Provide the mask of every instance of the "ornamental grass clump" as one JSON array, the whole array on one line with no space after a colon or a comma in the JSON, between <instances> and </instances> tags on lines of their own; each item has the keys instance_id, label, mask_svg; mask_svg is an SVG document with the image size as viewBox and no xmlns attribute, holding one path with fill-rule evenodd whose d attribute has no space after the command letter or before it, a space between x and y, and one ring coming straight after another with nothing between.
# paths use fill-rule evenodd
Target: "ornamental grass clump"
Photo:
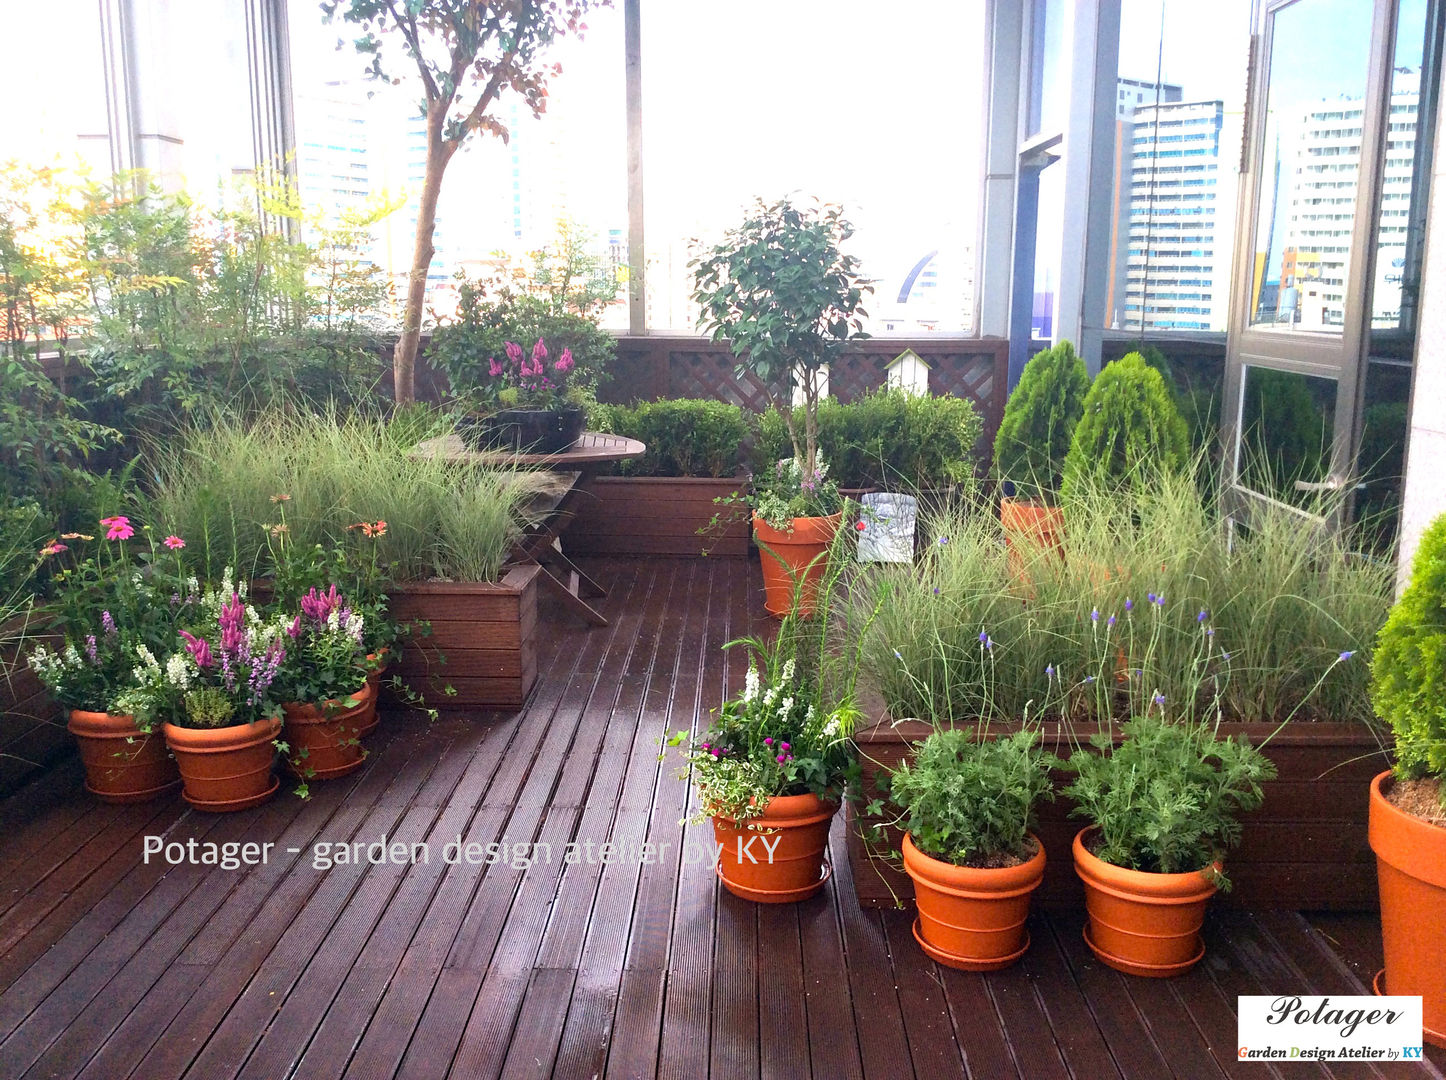
<instances>
[{"instance_id":1,"label":"ornamental grass clump","mask_svg":"<svg viewBox=\"0 0 1446 1080\"><path fill-rule=\"evenodd\" d=\"M982 868L1012 865L1029 860L1037 849L1030 835L1039 802L1054 799L1049 770L1061 763L1039 747L1039 733L1027 729L993 739L982 729L940 729L916 746L913 762L905 761L887 779L891 799L904 813L903 825L914 845L925 854L953 865Z\"/></svg>"},{"instance_id":2,"label":"ornamental grass clump","mask_svg":"<svg viewBox=\"0 0 1446 1080\"><path fill-rule=\"evenodd\" d=\"M1106 733L1093 737L1095 752L1082 749L1071 755L1067 767L1077 775L1062 793L1077 803L1070 816L1086 819L1097 829L1090 844L1091 853L1105 862L1128 869L1157 873L1210 872L1219 888L1229 888L1228 878L1214 866L1239 842L1242 827L1238 816L1260 806L1264 798L1261 784L1276 777L1274 764L1243 738L1220 738L1210 724L1169 721L1156 715L1132 719L1121 727L1125 739L1116 746Z\"/></svg>"},{"instance_id":3,"label":"ornamental grass clump","mask_svg":"<svg viewBox=\"0 0 1446 1080\"><path fill-rule=\"evenodd\" d=\"M924 517L927 548L916 566L879 566L872 572L891 589L889 601L862 636L863 668L895 717L917 716L964 722L1052 718L1105 723L1148 713L1175 720L1281 721L1285 719L1369 721L1368 660L1391 601L1394 569L1357 551L1352 532L1305 534L1298 515L1284 508L1265 507L1232 537L1223 512L1194 476L1177 472L1138 487L1088 486L1069 505L1063 559L1037 559L1023 579L1011 570L993 518L966 507ZM864 601L860 619L872 613Z\"/></svg>"}]
</instances>

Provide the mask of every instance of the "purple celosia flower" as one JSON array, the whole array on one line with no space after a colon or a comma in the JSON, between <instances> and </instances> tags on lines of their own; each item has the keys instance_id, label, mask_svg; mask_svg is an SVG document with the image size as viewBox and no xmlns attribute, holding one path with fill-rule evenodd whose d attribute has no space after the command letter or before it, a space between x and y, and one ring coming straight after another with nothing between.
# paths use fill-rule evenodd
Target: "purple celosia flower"
<instances>
[{"instance_id":1,"label":"purple celosia flower","mask_svg":"<svg viewBox=\"0 0 1446 1080\"><path fill-rule=\"evenodd\" d=\"M523 351L520 345L510 341L505 343L505 350L510 362L516 366L520 366L523 361Z\"/></svg>"},{"instance_id":2,"label":"purple celosia flower","mask_svg":"<svg viewBox=\"0 0 1446 1080\"><path fill-rule=\"evenodd\" d=\"M317 623L324 623L333 611L339 611L345 602L333 583L326 593L320 593L314 586L301 600L302 615Z\"/></svg>"},{"instance_id":3,"label":"purple celosia flower","mask_svg":"<svg viewBox=\"0 0 1446 1080\"><path fill-rule=\"evenodd\" d=\"M232 599L222 606L218 621L221 635L220 642L223 657L239 656L246 641L245 625L246 611L239 594L233 594Z\"/></svg>"},{"instance_id":4,"label":"purple celosia flower","mask_svg":"<svg viewBox=\"0 0 1446 1080\"><path fill-rule=\"evenodd\" d=\"M186 649L200 669L204 670L213 666L215 661L208 644L204 639L198 638L186 631L181 629L180 635L186 642Z\"/></svg>"}]
</instances>

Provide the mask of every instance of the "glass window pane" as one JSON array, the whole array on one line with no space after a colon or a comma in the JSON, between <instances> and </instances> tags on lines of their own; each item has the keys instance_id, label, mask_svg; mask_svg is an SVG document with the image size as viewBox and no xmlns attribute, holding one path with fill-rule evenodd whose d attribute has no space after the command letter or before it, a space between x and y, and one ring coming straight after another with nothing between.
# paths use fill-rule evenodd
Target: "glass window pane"
<instances>
[{"instance_id":1,"label":"glass window pane","mask_svg":"<svg viewBox=\"0 0 1446 1080\"><path fill-rule=\"evenodd\" d=\"M1248 365L1244 370L1244 387L1238 453L1239 483L1247 489L1304 507L1314 501L1317 493L1311 485L1320 485L1329 476L1338 383L1331 379Z\"/></svg>"},{"instance_id":2,"label":"glass window pane","mask_svg":"<svg viewBox=\"0 0 1446 1080\"><path fill-rule=\"evenodd\" d=\"M1273 31L1255 233L1251 325L1260 328L1339 334L1343 328L1348 287L1347 278L1361 148L1373 6L1356 0L1301 0L1273 15Z\"/></svg>"},{"instance_id":3,"label":"glass window pane","mask_svg":"<svg viewBox=\"0 0 1446 1080\"><path fill-rule=\"evenodd\" d=\"M857 230L852 249L876 284L865 326L874 335L972 330L980 130L983 104L983 4L920 0L890 8L887 17L865 0L834 0L823 18L819 5L740 0L727 5L645 2L641 8L648 324L651 329L696 332L697 318L688 263L700 243L715 243L757 195L772 201L792 192L842 204Z\"/></svg>"}]
</instances>

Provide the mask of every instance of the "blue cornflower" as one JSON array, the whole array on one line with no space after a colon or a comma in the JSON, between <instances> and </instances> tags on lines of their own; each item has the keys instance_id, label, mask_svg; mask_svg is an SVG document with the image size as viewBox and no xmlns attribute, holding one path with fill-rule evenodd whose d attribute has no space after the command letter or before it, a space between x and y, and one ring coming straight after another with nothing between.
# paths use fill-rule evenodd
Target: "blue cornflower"
<instances>
[{"instance_id":1,"label":"blue cornflower","mask_svg":"<svg viewBox=\"0 0 1446 1080\"><path fill-rule=\"evenodd\" d=\"M1096 681L1096 676L1092 675L1089 675L1084 678L1083 682L1087 684Z\"/></svg>"},{"instance_id":2,"label":"blue cornflower","mask_svg":"<svg viewBox=\"0 0 1446 1080\"><path fill-rule=\"evenodd\" d=\"M1055 673L1055 669L1052 664L1046 666L1045 673L1048 678L1052 679Z\"/></svg>"},{"instance_id":3,"label":"blue cornflower","mask_svg":"<svg viewBox=\"0 0 1446 1080\"><path fill-rule=\"evenodd\" d=\"M1093 608L1090 614L1091 622L1097 623L1099 619L1099 612L1097 608Z\"/></svg>"},{"instance_id":4,"label":"blue cornflower","mask_svg":"<svg viewBox=\"0 0 1446 1080\"><path fill-rule=\"evenodd\" d=\"M935 586L932 591L933 591L933 595L938 596L940 593L940 588L937 586Z\"/></svg>"},{"instance_id":5,"label":"blue cornflower","mask_svg":"<svg viewBox=\"0 0 1446 1080\"><path fill-rule=\"evenodd\" d=\"M1124 610L1128 612L1132 611L1134 605L1132 599L1127 598L1124 603Z\"/></svg>"},{"instance_id":6,"label":"blue cornflower","mask_svg":"<svg viewBox=\"0 0 1446 1080\"><path fill-rule=\"evenodd\" d=\"M978 636L978 641L982 644L986 643L989 637L986 631L981 630Z\"/></svg>"},{"instance_id":7,"label":"blue cornflower","mask_svg":"<svg viewBox=\"0 0 1446 1080\"><path fill-rule=\"evenodd\" d=\"M948 536L940 536L937 541L938 545L942 546L947 545L948 541Z\"/></svg>"},{"instance_id":8,"label":"blue cornflower","mask_svg":"<svg viewBox=\"0 0 1446 1080\"><path fill-rule=\"evenodd\" d=\"M1207 609L1201 609L1197 616L1197 622L1203 622L1207 619L1209 614Z\"/></svg>"},{"instance_id":9,"label":"blue cornflower","mask_svg":"<svg viewBox=\"0 0 1446 1080\"><path fill-rule=\"evenodd\" d=\"M1117 619L1115 615L1111 614L1106 621L1108 627L1112 628L1117 624Z\"/></svg>"},{"instance_id":10,"label":"blue cornflower","mask_svg":"<svg viewBox=\"0 0 1446 1080\"><path fill-rule=\"evenodd\" d=\"M902 662L903 658L899 650L895 649L894 648L893 653L897 660Z\"/></svg>"},{"instance_id":11,"label":"blue cornflower","mask_svg":"<svg viewBox=\"0 0 1446 1080\"><path fill-rule=\"evenodd\" d=\"M1153 603L1156 601L1156 593L1152 592L1147 593L1147 598L1148 602Z\"/></svg>"},{"instance_id":12,"label":"blue cornflower","mask_svg":"<svg viewBox=\"0 0 1446 1080\"><path fill-rule=\"evenodd\" d=\"M1163 706L1166 700L1165 696L1160 692L1156 692L1153 697L1153 703L1157 705Z\"/></svg>"},{"instance_id":13,"label":"blue cornflower","mask_svg":"<svg viewBox=\"0 0 1446 1080\"><path fill-rule=\"evenodd\" d=\"M1227 651L1222 651L1222 659L1228 662L1231 658L1231 654Z\"/></svg>"},{"instance_id":14,"label":"blue cornflower","mask_svg":"<svg viewBox=\"0 0 1446 1080\"><path fill-rule=\"evenodd\" d=\"M1339 657L1339 661L1348 661L1354 654L1354 650L1348 650L1340 653Z\"/></svg>"}]
</instances>

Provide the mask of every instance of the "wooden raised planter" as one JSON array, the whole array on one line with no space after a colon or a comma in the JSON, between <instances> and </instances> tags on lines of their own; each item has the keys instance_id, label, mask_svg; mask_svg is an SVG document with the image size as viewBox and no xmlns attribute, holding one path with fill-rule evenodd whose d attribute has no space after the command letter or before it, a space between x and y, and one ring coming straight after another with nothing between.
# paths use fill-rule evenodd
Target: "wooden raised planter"
<instances>
[{"instance_id":1,"label":"wooden raised planter","mask_svg":"<svg viewBox=\"0 0 1446 1080\"><path fill-rule=\"evenodd\" d=\"M8 637L24 630L25 636L19 645L10 644L0 651L0 797L9 794L74 750L75 742L67 730L63 713L25 660L32 649L42 641L56 648L60 643L58 636L47 631L42 620L32 617L29 622L17 620L0 628L0 637Z\"/></svg>"},{"instance_id":2,"label":"wooden raised planter","mask_svg":"<svg viewBox=\"0 0 1446 1080\"><path fill-rule=\"evenodd\" d=\"M1216 901L1245 907L1298 910L1374 910L1378 904L1374 859L1366 837L1370 779L1390 764L1377 735L1363 724L1294 722L1278 732L1263 749L1278 768L1279 778L1264 785L1265 805L1244 817L1243 840L1226 858L1226 871L1234 886ZM1070 843L1085 821L1067 816L1073 804L1059 795L1041 808L1036 832L1046 847L1047 861L1044 882L1035 895L1036 902L1052 906L1080 906L1084 895L1073 867ZM849 852L858 899L865 907L890 907L913 898L912 883L902 871L868 852L860 834L859 806L849 806ZM883 769L900 761L911 745L926 738L932 729L924 722L882 720L862 728L856 736L860 750L865 804L879 795L875 780ZM1046 750L1066 758L1078 744L1088 745L1088 731L1045 724L1042 734ZM1244 734L1257 746L1279 725L1259 723L1221 724L1222 735ZM898 851L902 835L890 828L887 848ZM1056 775L1057 785L1067 782L1067 776Z\"/></svg>"},{"instance_id":3,"label":"wooden raised planter","mask_svg":"<svg viewBox=\"0 0 1446 1080\"><path fill-rule=\"evenodd\" d=\"M537 564L506 569L499 583L421 582L393 586L389 592L390 617L402 624L430 623L430 635L417 630L404 642L400 663L391 669L431 707L441 710L516 709L524 703L537 677L537 579L542 570ZM455 694L445 692L450 685Z\"/></svg>"},{"instance_id":4,"label":"wooden raised planter","mask_svg":"<svg viewBox=\"0 0 1446 1080\"><path fill-rule=\"evenodd\" d=\"M747 556L750 532L746 514L737 507L715 505L714 500L745 488L744 478L692 478L595 476L585 483L576 516L563 537L569 555L656 557L696 557L706 552L711 556ZM716 529L707 530L716 514L723 518Z\"/></svg>"}]
</instances>

